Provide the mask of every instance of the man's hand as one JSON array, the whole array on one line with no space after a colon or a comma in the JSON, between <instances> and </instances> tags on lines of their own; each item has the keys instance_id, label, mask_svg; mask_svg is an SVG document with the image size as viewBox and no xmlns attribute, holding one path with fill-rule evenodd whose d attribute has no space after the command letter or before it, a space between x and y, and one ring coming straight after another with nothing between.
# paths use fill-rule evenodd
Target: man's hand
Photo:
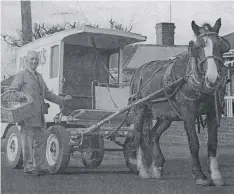
<instances>
[{"instance_id":1,"label":"man's hand","mask_svg":"<svg viewBox=\"0 0 234 194\"><path fill-rule=\"evenodd\" d=\"M66 95L64 98L64 104L62 104L66 107L72 107L72 97L70 95Z\"/></svg>"},{"instance_id":2,"label":"man's hand","mask_svg":"<svg viewBox=\"0 0 234 194\"><path fill-rule=\"evenodd\" d=\"M72 99L73 98L69 95L66 95L64 98L65 101Z\"/></svg>"}]
</instances>

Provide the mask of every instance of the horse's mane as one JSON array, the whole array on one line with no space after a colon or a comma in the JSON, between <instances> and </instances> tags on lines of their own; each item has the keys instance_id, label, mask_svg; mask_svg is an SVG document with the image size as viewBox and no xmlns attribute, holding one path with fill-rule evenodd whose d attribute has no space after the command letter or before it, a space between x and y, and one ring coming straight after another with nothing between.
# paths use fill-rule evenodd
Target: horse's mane
<instances>
[{"instance_id":1,"label":"horse's mane","mask_svg":"<svg viewBox=\"0 0 234 194\"><path fill-rule=\"evenodd\" d=\"M208 23L204 23L201 28L204 30L208 31L208 32L212 31L212 28L210 24Z\"/></svg>"}]
</instances>

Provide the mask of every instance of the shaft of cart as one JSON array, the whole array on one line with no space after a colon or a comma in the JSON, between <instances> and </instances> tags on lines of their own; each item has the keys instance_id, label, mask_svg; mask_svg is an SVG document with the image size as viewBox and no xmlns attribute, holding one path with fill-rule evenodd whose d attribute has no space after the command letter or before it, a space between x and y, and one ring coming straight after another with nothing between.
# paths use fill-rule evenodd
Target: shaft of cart
<instances>
[{"instance_id":1,"label":"shaft of cart","mask_svg":"<svg viewBox=\"0 0 234 194\"><path fill-rule=\"evenodd\" d=\"M136 101L135 101L127 106L111 114L97 123L89 127L84 130L83 135L87 135L92 133L99 129L101 126L113 118L120 114L125 112L129 110L135 106L142 104L154 98L156 99L160 98L164 98L165 100L165 93L164 88L166 91L166 92L170 94L173 93L178 86L182 86L186 81L186 79L185 78L181 78L179 79L168 86L169 87L163 88L143 98Z\"/></svg>"}]
</instances>

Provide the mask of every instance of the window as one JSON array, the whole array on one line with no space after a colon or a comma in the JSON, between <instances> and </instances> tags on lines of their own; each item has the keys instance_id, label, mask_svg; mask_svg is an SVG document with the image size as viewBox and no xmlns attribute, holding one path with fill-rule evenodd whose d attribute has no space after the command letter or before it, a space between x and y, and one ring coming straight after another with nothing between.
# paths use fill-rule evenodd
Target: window
<instances>
[{"instance_id":1,"label":"window","mask_svg":"<svg viewBox=\"0 0 234 194\"><path fill-rule=\"evenodd\" d=\"M58 76L59 62L59 45L54 45L56 46L51 47L51 56L50 71L50 78L54 78Z\"/></svg>"}]
</instances>

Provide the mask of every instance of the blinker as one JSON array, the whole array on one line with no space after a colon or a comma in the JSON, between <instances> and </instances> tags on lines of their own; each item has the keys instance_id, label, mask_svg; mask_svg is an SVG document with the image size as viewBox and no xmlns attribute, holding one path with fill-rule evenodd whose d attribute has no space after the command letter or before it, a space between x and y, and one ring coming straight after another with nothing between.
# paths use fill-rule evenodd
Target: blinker
<instances>
[{"instance_id":1,"label":"blinker","mask_svg":"<svg viewBox=\"0 0 234 194\"><path fill-rule=\"evenodd\" d=\"M190 57L199 57L199 53L198 52L197 47L194 41L190 41L189 43L188 50Z\"/></svg>"}]
</instances>

